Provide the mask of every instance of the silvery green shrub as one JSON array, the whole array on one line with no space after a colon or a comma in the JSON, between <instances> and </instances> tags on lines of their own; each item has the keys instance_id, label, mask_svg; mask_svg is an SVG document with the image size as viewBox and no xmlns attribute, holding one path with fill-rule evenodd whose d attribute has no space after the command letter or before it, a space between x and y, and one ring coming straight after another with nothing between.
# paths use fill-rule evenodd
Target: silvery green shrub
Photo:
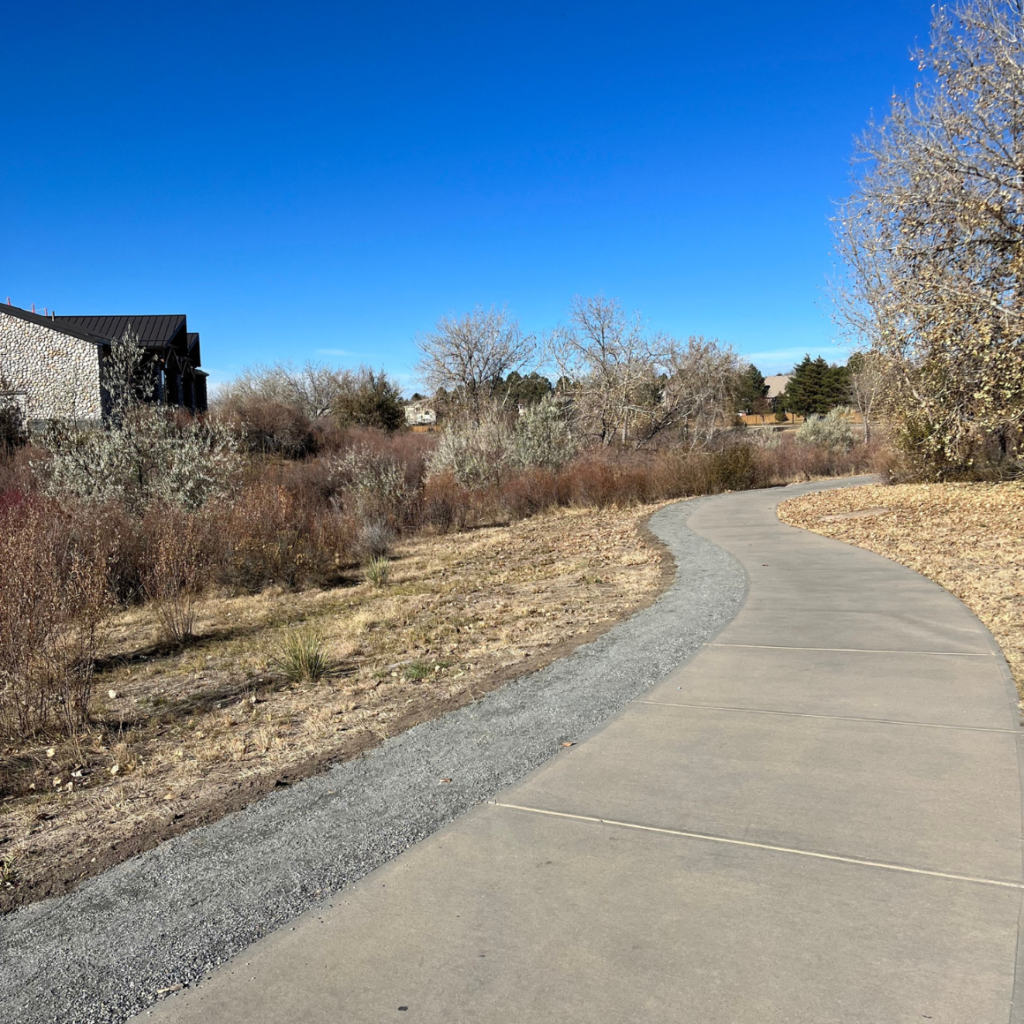
<instances>
[{"instance_id":1,"label":"silvery green shrub","mask_svg":"<svg viewBox=\"0 0 1024 1024\"><path fill-rule=\"evenodd\" d=\"M365 521L400 519L413 495L407 483L403 464L391 455L379 453L364 444L352 448L332 463L331 472L335 484L345 491L359 518Z\"/></svg>"},{"instance_id":2,"label":"silvery green shrub","mask_svg":"<svg viewBox=\"0 0 1024 1024\"><path fill-rule=\"evenodd\" d=\"M65 493L97 501L118 500L137 512L156 499L178 504L191 512L201 507L210 497L225 490L235 467L234 440L218 427L193 422L179 428L159 408L142 408L134 410L108 429L98 428L86 429L59 423L49 430L45 443L52 457L45 465L50 493Z\"/></svg>"},{"instance_id":3,"label":"silvery green shrub","mask_svg":"<svg viewBox=\"0 0 1024 1024\"><path fill-rule=\"evenodd\" d=\"M463 486L483 486L498 481L508 463L509 450L513 442L513 434L504 417L493 413L476 423L470 422L455 423L448 426L442 434L435 449L428 458L428 470L431 475L450 473Z\"/></svg>"},{"instance_id":4,"label":"silvery green shrub","mask_svg":"<svg viewBox=\"0 0 1024 1024\"><path fill-rule=\"evenodd\" d=\"M571 461L578 452L579 446L571 431L564 412L559 403L553 396L547 396L539 402L522 410L515 424L510 441L506 449L506 457L512 465L523 468L538 467L556 470Z\"/></svg>"},{"instance_id":5,"label":"silvery green shrub","mask_svg":"<svg viewBox=\"0 0 1024 1024\"><path fill-rule=\"evenodd\" d=\"M119 500L136 513L155 500L174 503L192 512L226 488L236 466L235 442L228 432L216 425L192 419L183 425L174 422L167 409L145 403L142 399L150 382L144 360L146 355L134 335L129 332L112 343L111 354L103 370L102 381L111 405L104 427L84 427L70 419L54 422L44 440L52 457L39 467L45 471L50 492L100 501Z\"/></svg>"},{"instance_id":6,"label":"silvery green shrub","mask_svg":"<svg viewBox=\"0 0 1024 1024\"><path fill-rule=\"evenodd\" d=\"M557 469L569 462L577 454L579 446L571 431L563 410L556 399L549 396L534 405L523 409L512 425L501 411L492 411L476 423L468 421L451 425L445 430L428 461L429 472L433 475L450 472L463 486L481 486L497 482L508 470L537 467Z\"/></svg>"},{"instance_id":7,"label":"silvery green shrub","mask_svg":"<svg viewBox=\"0 0 1024 1024\"><path fill-rule=\"evenodd\" d=\"M851 410L847 407L835 407L824 416L811 414L796 432L796 440L801 443L818 446L833 451L848 451L853 447L854 441L853 429L847 418Z\"/></svg>"},{"instance_id":8,"label":"silvery green shrub","mask_svg":"<svg viewBox=\"0 0 1024 1024\"><path fill-rule=\"evenodd\" d=\"M782 435L780 431L762 428L751 428L743 434L743 442L762 450L774 450L779 448L782 442Z\"/></svg>"}]
</instances>

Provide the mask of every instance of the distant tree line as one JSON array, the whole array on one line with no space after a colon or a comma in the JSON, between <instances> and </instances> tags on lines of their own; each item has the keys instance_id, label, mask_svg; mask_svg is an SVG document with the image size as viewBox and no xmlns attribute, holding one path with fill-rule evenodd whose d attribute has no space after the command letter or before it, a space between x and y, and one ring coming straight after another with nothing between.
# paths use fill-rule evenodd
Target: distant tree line
<instances>
[{"instance_id":1,"label":"distant tree line","mask_svg":"<svg viewBox=\"0 0 1024 1024\"><path fill-rule=\"evenodd\" d=\"M539 406L556 408L580 443L641 449L666 436L692 449L706 446L734 417L738 392L747 365L728 347L717 340L693 336L684 341L648 329L639 313L629 314L616 299L577 296L571 303L569 319L541 339L524 331L509 311L479 308L460 316L441 317L434 330L417 340L422 355L417 369L436 398L439 411L451 420L479 428L489 420Z\"/></svg>"},{"instance_id":2,"label":"distant tree line","mask_svg":"<svg viewBox=\"0 0 1024 1024\"><path fill-rule=\"evenodd\" d=\"M382 370L377 371L364 367L355 370L335 369L308 361L302 368L287 363L249 368L218 392L212 407L218 416L235 425L239 441L248 451L299 458L314 454L320 446L325 428L370 427L393 433L405 424L405 404L398 384Z\"/></svg>"},{"instance_id":3,"label":"distant tree line","mask_svg":"<svg viewBox=\"0 0 1024 1024\"><path fill-rule=\"evenodd\" d=\"M628 314L618 301L599 296L574 298L568 320L541 339L524 331L508 310L482 309L438 319L435 329L417 339L421 355L418 369L429 395L413 394L411 401L428 399L446 427L486 427L492 440L530 411L530 429L561 436L555 420L562 422L573 442L559 440L559 451L589 444L639 450L664 439L690 450L707 448L722 431L733 427L737 413L791 412L801 416L821 415L852 402L856 394L854 361L844 367L807 355L794 369L784 394L769 402L767 382L761 371L718 340L692 336L684 341L648 329L639 313ZM238 424L238 437L245 449L300 458L318 451L324 424L341 429L357 425L392 432L404 426L406 403L396 382L381 369L346 370L308 363L301 367L285 364L250 368L219 392L215 410Z\"/></svg>"}]
</instances>

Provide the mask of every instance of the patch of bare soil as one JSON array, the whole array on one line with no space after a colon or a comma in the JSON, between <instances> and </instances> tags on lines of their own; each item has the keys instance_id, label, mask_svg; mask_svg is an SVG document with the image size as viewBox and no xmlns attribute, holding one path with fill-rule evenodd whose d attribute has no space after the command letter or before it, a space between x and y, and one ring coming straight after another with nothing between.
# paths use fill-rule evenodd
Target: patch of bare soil
<instances>
[{"instance_id":1,"label":"patch of bare soil","mask_svg":"<svg viewBox=\"0 0 1024 1024\"><path fill-rule=\"evenodd\" d=\"M871 486L819 492L781 503L778 514L784 522L875 551L926 575L960 598L993 633L1012 669L1020 695L1024 698L1024 482Z\"/></svg>"},{"instance_id":2,"label":"patch of bare soil","mask_svg":"<svg viewBox=\"0 0 1024 1024\"><path fill-rule=\"evenodd\" d=\"M464 705L504 682L554 661L656 598L672 580L672 560L643 524L657 505L621 510L562 510L513 524L446 536L421 536L400 544L393 560L390 585L379 589L365 581L333 590L207 598L200 606L198 640L181 650L162 648L158 622L151 608L124 613L114 623L112 642L97 679L90 729L75 740L0 750L0 911L70 889L74 884L187 829L216 820L269 792L357 755L413 725ZM333 667L319 684L290 684L275 666L287 635L299 628L320 631Z\"/></svg>"}]
</instances>

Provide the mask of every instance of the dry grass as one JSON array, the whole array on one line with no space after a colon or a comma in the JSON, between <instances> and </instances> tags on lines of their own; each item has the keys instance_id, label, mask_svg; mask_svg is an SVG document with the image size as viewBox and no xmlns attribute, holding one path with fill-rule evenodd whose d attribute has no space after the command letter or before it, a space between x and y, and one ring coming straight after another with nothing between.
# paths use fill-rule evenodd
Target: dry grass
<instances>
[{"instance_id":1,"label":"dry grass","mask_svg":"<svg viewBox=\"0 0 1024 1024\"><path fill-rule=\"evenodd\" d=\"M816 493L781 503L778 513L782 521L876 551L933 579L965 602L994 634L1012 668L1019 692L1024 699L1024 482L998 483L930 484L884 486L878 485Z\"/></svg>"},{"instance_id":2,"label":"dry grass","mask_svg":"<svg viewBox=\"0 0 1024 1024\"><path fill-rule=\"evenodd\" d=\"M197 599L194 643L184 649L167 646L161 621L152 606L133 609L116 618L90 710L93 724L84 734L55 747L0 750L0 860L17 863L17 884L0 892L0 908L63 889L74 879L93 873L187 826L209 820L258 796L277 781L294 779L368 747L416 722L468 701L505 679L563 653L569 642L621 618L653 596L665 577L661 554L643 539L640 527L654 505L619 510L561 510L516 523L444 537L420 535L397 546L386 590L369 583L302 593L273 590L254 596ZM284 641L298 629L316 630L332 669L318 685L290 683L275 665Z\"/></svg>"}]
</instances>

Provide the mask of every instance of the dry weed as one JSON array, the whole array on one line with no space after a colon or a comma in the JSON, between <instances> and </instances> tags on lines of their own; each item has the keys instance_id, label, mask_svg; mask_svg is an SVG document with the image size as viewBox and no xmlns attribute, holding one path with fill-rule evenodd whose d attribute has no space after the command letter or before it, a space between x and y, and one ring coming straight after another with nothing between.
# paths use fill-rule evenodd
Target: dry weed
<instances>
[{"instance_id":1,"label":"dry weed","mask_svg":"<svg viewBox=\"0 0 1024 1024\"><path fill-rule=\"evenodd\" d=\"M205 597L197 601L193 644L169 653L162 643L163 626L152 607L131 608L113 619L105 665L91 706L92 728L79 745L20 751L3 795L4 825L0 857L18 856L18 885L0 896L0 907L9 906L42 880L94 870L80 855L102 837L102 849L133 849L140 836L161 836L181 817L213 816L261 792L259 780L307 773L467 701L526 668L535 668L574 640L619 619L655 593L664 577L660 554L645 543L637 529L653 507L559 510L504 527L477 529L455 536L415 536L396 547L390 587L383 591L370 583L299 593L277 588L253 596ZM292 684L275 665L282 642L299 628L318 630L333 671L318 687ZM80 770L69 792L65 784Z\"/></svg>"}]
</instances>

